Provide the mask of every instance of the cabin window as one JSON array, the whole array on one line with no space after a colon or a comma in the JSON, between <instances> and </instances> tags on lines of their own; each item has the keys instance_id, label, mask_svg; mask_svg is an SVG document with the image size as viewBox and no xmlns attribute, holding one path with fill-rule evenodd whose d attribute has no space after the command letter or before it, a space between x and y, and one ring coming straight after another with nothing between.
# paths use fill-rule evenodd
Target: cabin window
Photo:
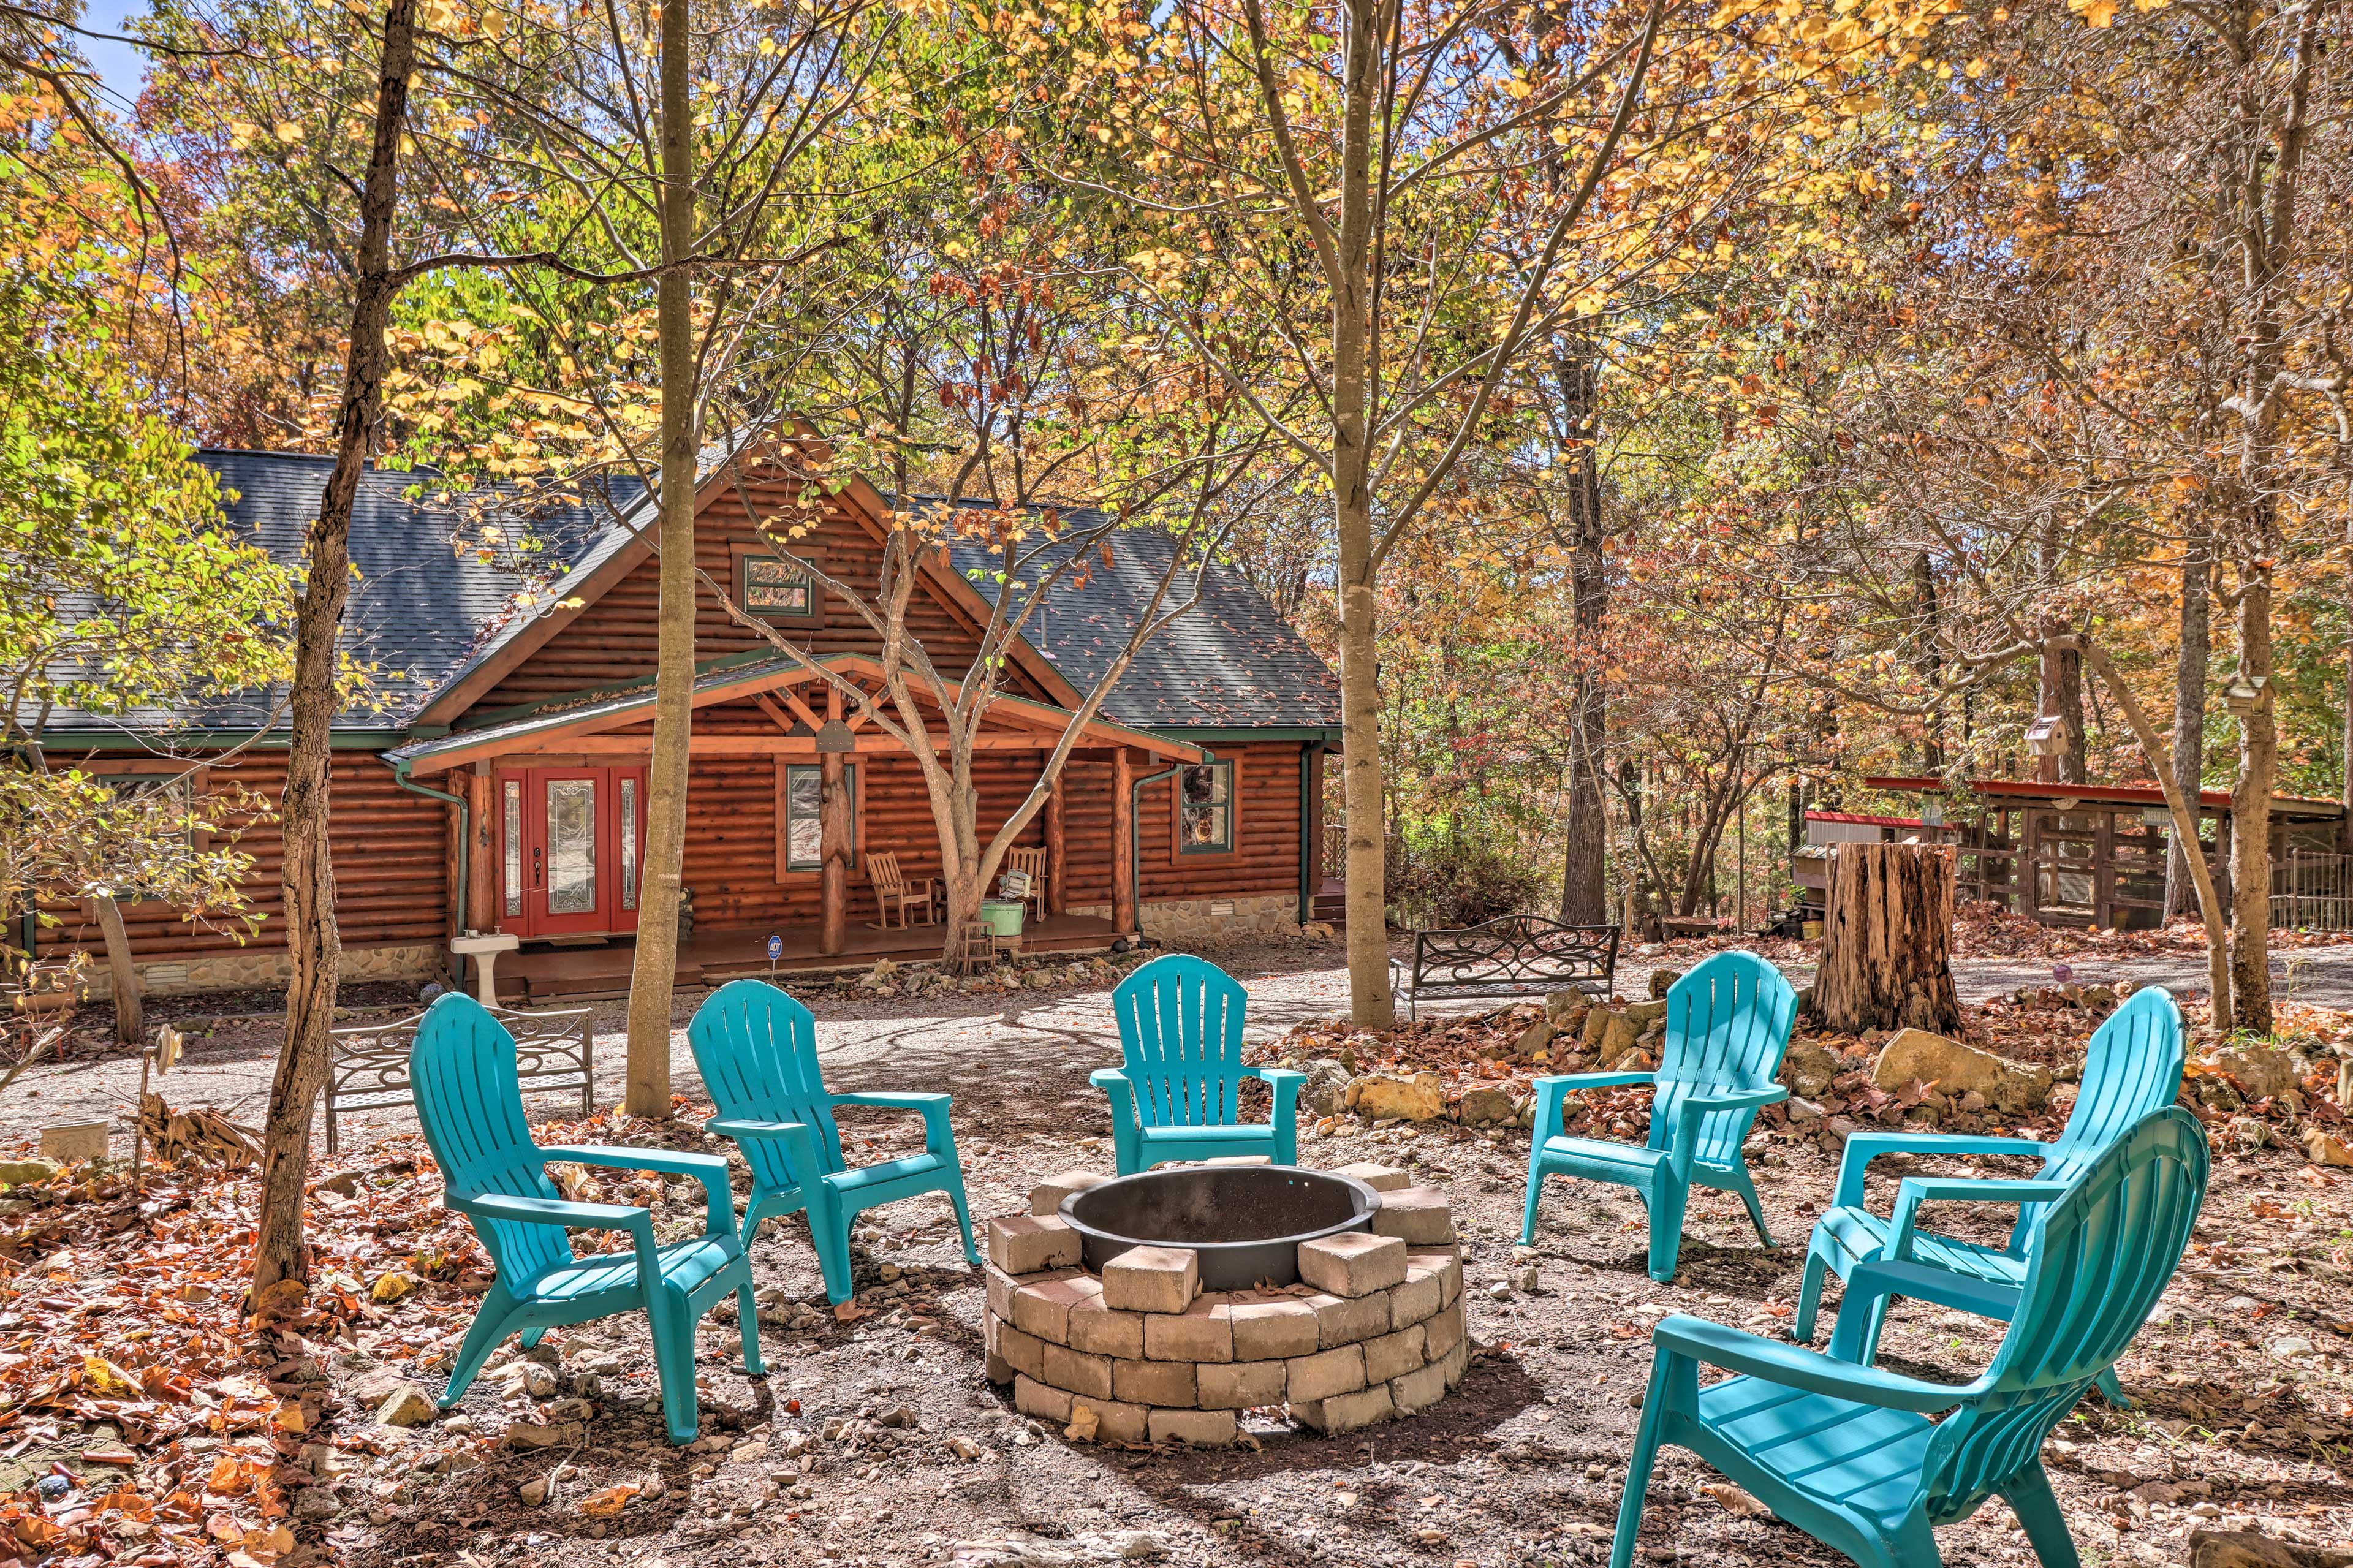
<instances>
[{"instance_id":1,"label":"cabin window","mask_svg":"<svg viewBox=\"0 0 2353 1568\"><path fill-rule=\"evenodd\" d=\"M520 779L509 779L503 782L502 813L504 826L504 914L511 918L519 918L523 914L522 824L522 787Z\"/></svg>"},{"instance_id":2,"label":"cabin window","mask_svg":"<svg viewBox=\"0 0 2353 1568\"><path fill-rule=\"evenodd\" d=\"M819 593L816 580L805 563L788 555L744 554L738 557L737 599L749 616L774 622L807 622L816 620Z\"/></svg>"},{"instance_id":3,"label":"cabin window","mask_svg":"<svg viewBox=\"0 0 2353 1568\"><path fill-rule=\"evenodd\" d=\"M822 812L822 764L787 764L784 771L783 820L780 826L785 843L784 868L789 871L814 871L823 869ZM844 783L854 806L857 786L857 764L844 763ZM851 819L851 866L856 864L855 812Z\"/></svg>"},{"instance_id":4,"label":"cabin window","mask_svg":"<svg viewBox=\"0 0 2353 1568\"><path fill-rule=\"evenodd\" d=\"M1176 844L1179 854L1212 854L1230 852L1234 847L1235 764L1229 760L1185 766L1176 776Z\"/></svg>"}]
</instances>

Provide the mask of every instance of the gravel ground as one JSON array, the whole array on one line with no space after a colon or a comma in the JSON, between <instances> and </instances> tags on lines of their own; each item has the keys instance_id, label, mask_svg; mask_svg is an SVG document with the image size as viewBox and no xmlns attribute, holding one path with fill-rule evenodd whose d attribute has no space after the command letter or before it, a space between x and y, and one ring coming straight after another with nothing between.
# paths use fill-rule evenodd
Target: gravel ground
<instances>
[{"instance_id":1,"label":"gravel ground","mask_svg":"<svg viewBox=\"0 0 2353 1568\"><path fill-rule=\"evenodd\" d=\"M1090 1103L1084 1071L1116 1062L1119 1053L1107 983L1087 983L1048 991L958 999L861 999L813 994L819 1051L838 1089L1044 1092L1065 1073L1075 1074L1075 1097L1061 1108L1079 1112ZM235 1002L245 1013L217 1022L189 1001L175 1001L171 1011L189 1037L183 1065L161 1089L174 1107L209 1106L248 1126L262 1120L281 1030L258 994L240 994ZM45 1123L111 1119L125 1142L139 1079L139 1063L107 1040L102 1011L79 1022L69 1059L27 1069L0 1117L0 1142L31 1136ZM1280 1035L1297 1023L1345 1013L1348 992L1343 959L1336 946L1290 942L1225 950L1213 955L1250 988L1250 1034ZM2301 950L2274 961L2279 994L2315 1005L2353 1008L2353 946ZM2070 960L2078 983L2166 984L2185 998L2206 991L2202 961L2170 958ZM1963 958L1953 965L1961 999L1970 1004L2052 979L2047 960ZM598 1105L617 1103L624 1085L625 1003L596 1004ZM683 1029L706 993L689 989L676 998L671 1068L674 1089L693 1095L701 1089ZM415 1125L406 1112L388 1110L347 1118L344 1135L356 1145ZM1636 948L1620 963L1620 989L1638 995L1656 951ZM1424 1013L1483 1011L1493 1003L1430 1004ZM393 1004L380 984L346 1003ZM534 1102L534 1112L561 1113L561 1096ZM1810 968L1785 965L1794 984L1806 984Z\"/></svg>"},{"instance_id":2,"label":"gravel ground","mask_svg":"<svg viewBox=\"0 0 2353 1568\"><path fill-rule=\"evenodd\" d=\"M1784 1338L1808 1229L1831 1194L1837 1163L1810 1142L1773 1140L1754 1163L1778 1249L1759 1248L1735 1198L1695 1190L1675 1280L1647 1279L1641 1210L1630 1193L1555 1180L1546 1190L1535 1291L1510 1290L1528 1135L1438 1125L1370 1130L1344 1118L1337 1134L1303 1136L1303 1162L1398 1163L1452 1194L1466 1258L1470 1330L1479 1352L1461 1389L1422 1417L1331 1439L1261 1420L1255 1450L1136 1452L1078 1443L1020 1417L982 1375L980 1279L964 1264L944 1200L917 1199L874 1212L854 1247L863 1315L834 1321L798 1217L767 1226L751 1248L760 1286L810 1309L761 1332L767 1378L714 1358L703 1376L704 1445L673 1450L652 1420L601 1401L576 1447L528 1452L490 1441L512 1420L559 1419L554 1406L481 1381L448 1422L396 1442L354 1444L327 1540L353 1568L689 1568L847 1563L1556 1564L1605 1559L1658 1316L1683 1310ZM2072 1531L2091 1564L2180 1563L2187 1531L2210 1521L2326 1542L2353 1539L2353 1183L2270 1150L2220 1158L2198 1249L2120 1370L2143 1407L2123 1414L2087 1398L2046 1450ZM1070 1165L1108 1165L1108 1121L1085 1075L1117 1056L1105 991L1094 986L940 1005L821 1000L819 1042L837 1087L948 1089L976 1215L1020 1212L1034 1182ZM1670 1449L1652 1480L1641 1561L1745 1567L1844 1561L1797 1531L1704 1489L1721 1479ZM429 1172L409 1178L377 1138L414 1127L392 1116L353 1131L343 1163L370 1177L381 1268L425 1245L463 1245ZM1254 1030L1271 1033L1345 1005L1337 953L1291 944L1219 955L1252 989ZM169 1095L258 1119L276 1031L258 1019L197 1039ZM1882 1360L1900 1371L1962 1383L1991 1355L1998 1326L1913 1305L1893 1319ZM14 1130L128 1100L136 1066L103 1059L36 1070ZM606 1368L608 1387L645 1388L649 1354L641 1320L625 1317L554 1333L541 1353ZM334 1381L351 1400L375 1356L414 1341L413 1306L454 1328L469 1304L454 1286L434 1283L334 1358ZM2011 1514L1998 1501L1938 1536L1947 1563L2009 1567L2033 1560ZM890 1158L919 1136L909 1118L863 1111L843 1119L855 1161ZM1970 998L2047 976L2047 964L1966 963L1960 978ZM683 1219L701 1199L643 1183L629 1192ZM579 1505L614 1485L645 1489L608 1520ZM1905 1167L1874 1168L1871 1202L1883 1208ZM459 1474L429 1474L419 1459L466 1454ZM551 1501L526 1507L520 1489L552 1478ZM606 1100L617 1093L618 1047L607 1051ZM681 1036L677 1087L695 1087ZM618 1040L619 1009L606 1007L599 1026ZM717 1357L730 1331L711 1327L704 1344Z\"/></svg>"}]
</instances>

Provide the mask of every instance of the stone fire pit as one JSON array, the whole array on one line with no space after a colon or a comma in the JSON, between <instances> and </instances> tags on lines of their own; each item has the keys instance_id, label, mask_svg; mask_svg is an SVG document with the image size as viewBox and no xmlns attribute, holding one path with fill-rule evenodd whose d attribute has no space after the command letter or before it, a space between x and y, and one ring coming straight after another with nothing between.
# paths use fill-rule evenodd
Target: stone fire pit
<instances>
[{"instance_id":1,"label":"stone fire pit","mask_svg":"<svg viewBox=\"0 0 2353 1568\"><path fill-rule=\"evenodd\" d=\"M1445 1194L1411 1186L1405 1172L1364 1163L1322 1173L1252 1161L1215 1161L1115 1180L1090 1172L1064 1172L1031 1193L1032 1214L991 1221L985 1329L989 1379L1012 1385L1018 1409L1102 1441L1232 1444L1243 1411L1275 1406L1321 1432L1346 1431L1431 1406L1459 1382L1467 1363L1460 1256Z\"/></svg>"}]
</instances>

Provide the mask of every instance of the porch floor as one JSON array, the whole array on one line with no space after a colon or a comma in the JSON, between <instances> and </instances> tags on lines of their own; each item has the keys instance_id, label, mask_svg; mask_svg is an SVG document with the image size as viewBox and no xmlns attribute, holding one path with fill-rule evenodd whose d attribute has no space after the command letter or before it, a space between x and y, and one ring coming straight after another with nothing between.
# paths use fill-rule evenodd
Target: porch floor
<instances>
[{"instance_id":1,"label":"porch floor","mask_svg":"<svg viewBox=\"0 0 2353 1568\"><path fill-rule=\"evenodd\" d=\"M499 957L495 969L501 1002L531 1005L627 994L634 959L634 942L621 938L596 946L554 947L534 943ZM818 928L812 924L772 928L783 940L783 953L775 966L778 974L866 967L885 956L902 961L937 959L945 939L939 924L881 930L853 921L843 953L820 953ZM734 978L767 974L770 967L765 952L770 928L698 931L680 945L674 982L679 987L714 984ZM1107 952L1117 933L1110 919L1060 914L1028 923L1021 941L1024 953Z\"/></svg>"}]
</instances>

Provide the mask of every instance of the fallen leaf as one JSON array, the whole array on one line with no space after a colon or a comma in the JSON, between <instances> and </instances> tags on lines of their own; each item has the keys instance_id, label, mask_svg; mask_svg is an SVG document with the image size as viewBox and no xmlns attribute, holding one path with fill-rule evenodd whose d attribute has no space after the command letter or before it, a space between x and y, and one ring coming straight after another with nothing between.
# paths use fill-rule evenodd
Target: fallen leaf
<instances>
[{"instance_id":1,"label":"fallen leaf","mask_svg":"<svg viewBox=\"0 0 2353 1568\"><path fill-rule=\"evenodd\" d=\"M1702 1489L1724 1507L1725 1510L1739 1518L1770 1517L1771 1510L1757 1499L1736 1486L1726 1483L1706 1485Z\"/></svg>"},{"instance_id":2,"label":"fallen leaf","mask_svg":"<svg viewBox=\"0 0 2353 1568\"><path fill-rule=\"evenodd\" d=\"M606 1489L583 1499L579 1506L582 1513L591 1518L601 1519L611 1518L619 1515L640 1489L632 1485L620 1485Z\"/></svg>"}]
</instances>

